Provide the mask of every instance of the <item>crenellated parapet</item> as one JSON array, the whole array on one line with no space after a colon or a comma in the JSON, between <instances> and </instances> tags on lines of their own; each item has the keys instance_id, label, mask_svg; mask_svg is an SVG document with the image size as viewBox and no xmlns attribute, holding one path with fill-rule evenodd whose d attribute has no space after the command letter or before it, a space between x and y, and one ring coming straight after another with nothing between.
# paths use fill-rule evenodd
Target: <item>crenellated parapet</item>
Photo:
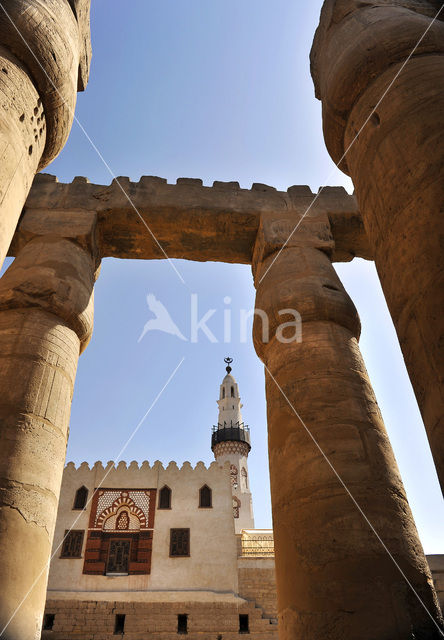
<instances>
[{"instance_id":1,"label":"crenellated parapet","mask_svg":"<svg viewBox=\"0 0 444 640\"><path fill-rule=\"evenodd\" d=\"M184 461L180 466L174 461L164 464L158 460L151 463L146 460L142 462L109 461L105 464L100 460L91 465L85 462L76 465L72 462L68 462L63 473L60 510L71 510L77 490L82 486L86 488L89 498L97 491L103 488L135 488L159 490L164 486L168 486L173 492L188 486L195 495L203 485L214 486L224 486L229 492L230 478L230 466L228 462L215 461L207 466L201 460L193 466L189 461Z\"/></svg>"},{"instance_id":2,"label":"crenellated parapet","mask_svg":"<svg viewBox=\"0 0 444 640\"><path fill-rule=\"evenodd\" d=\"M212 186L206 186L198 179L179 178L175 184L169 184L164 178L144 176L137 182L132 182L126 177L115 178L109 186L91 184L86 178L76 177L71 184L58 183L57 177L39 173L35 179L9 253L15 256L22 246L37 232L55 228L58 232L74 236L76 232L81 236L89 215L97 215L97 239L100 257L113 257L139 259L178 258L202 261L208 260L250 264L253 256L253 249L261 218L266 216L278 221L283 217L291 230L304 218L297 232L299 238L305 227L315 224L322 217L331 236L331 254L334 261L348 261L356 256L371 259L356 200L341 187L322 187L316 195L308 186L291 186L284 192L263 184L254 183L250 189L241 188L238 182L214 182Z\"/></svg>"},{"instance_id":3,"label":"crenellated parapet","mask_svg":"<svg viewBox=\"0 0 444 640\"><path fill-rule=\"evenodd\" d=\"M179 472L208 471L218 470L223 466L214 461L207 466L203 461L198 461L194 466L188 461L184 461L180 467L174 460L165 465L161 461L157 460L151 465L148 461L138 462L133 460L129 463L125 461L120 461L116 463L113 461L108 461L105 466L102 461L97 461L91 465L85 461L77 465L71 461L66 464L65 469L65 474L71 475L79 472L112 473L127 472L125 471L134 472L162 471Z\"/></svg>"}]
</instances>

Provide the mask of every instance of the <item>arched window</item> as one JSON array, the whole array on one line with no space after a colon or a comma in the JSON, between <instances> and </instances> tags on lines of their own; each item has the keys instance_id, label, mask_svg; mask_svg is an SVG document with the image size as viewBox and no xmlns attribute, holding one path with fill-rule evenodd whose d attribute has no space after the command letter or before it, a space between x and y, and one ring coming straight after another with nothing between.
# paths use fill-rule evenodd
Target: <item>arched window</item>
<instances>
[{"instance_id":1,"label":"arched window","mask_svg":"<svg viewBox=\"0 0 444 640\"><path fill-rule=\"evenodd\" d=\"M73 508L75 510L83 510L86 506L87 499L88 495L88 489L84 486L82 486L76 491L74 503Z\"/></svg>"},{"instance_id":2,"label":"arched window","mask_svg":"<svg viewBox=\"0 0 444 640\"><path fill-rule=\"evenodd\" d=\"M231 397L235 397L234 391L234 387L232 385L231 387Z\"/></svg>"},{"instance_id":3,"label":"arched window","mask_svg":"<svg viewBox=\"0 0 444 640\"><path fill-rule=\"evenodd\" d=\"M171 494L172 494L171 490L168 486L164 486L160 491L159 493L159 497L158 508L161 509L171 509Z\"/></svg>"},{"instance_id":4,"label":"arched window","mask_svg":"<svg viewBox=\"0 0 444 640\"><path fill-rule=\"evenodd\" d=\"M240 518L239 517L239 510L241 506L241 502L237 497L233 496L232 496L233 516L236 519Z\"/></svg>"},{"instance_id":5,"label":"arched window","mask_svg":"<svg viewBox=\"0 0 444 640\"><path fill-rule=\"evenodd\" d=\"M127 511L122 511L118 516L116 520L116 530L125 530L129 529L129 522L130 524L129 516Z\"/></svg>"},{"instance_id":6,"label":"arched window","mask_svg":"<svg viewBox=\"0 0 444 640\"><path fill-rule=\"evenodd\" d=\"M231 482L232 486L236 489L238 486L238 471L237 467L233 464L231 464L230 467L230 472Z\"/></svg>"},{"instance_id":7,"label":"arched window","mask_svg":"<svg viewBox=\"0 0 444 640\"><path fill-rule=\"evenodd\" d=\"M212 506L212 490L206 485L205 485L200 489L199 494L199 507L202 508L211 508Z\"/></svg>"},{"instance_id":8,"label":"arched window","mask_svg":"<svg viewBox=\"0 0 444 640\"><path fill-rule=\"evenodd\" d=\"M225 398L225 387L223 387L222 392L222 398Z\"/></svg>"}]
</instances>

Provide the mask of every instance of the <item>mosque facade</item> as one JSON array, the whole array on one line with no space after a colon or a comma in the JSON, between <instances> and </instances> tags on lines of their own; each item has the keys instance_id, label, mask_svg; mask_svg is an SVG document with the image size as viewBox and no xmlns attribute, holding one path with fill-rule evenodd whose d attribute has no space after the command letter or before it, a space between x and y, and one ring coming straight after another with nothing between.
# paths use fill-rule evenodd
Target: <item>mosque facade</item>
<instances>
[{"instance_id":1,"label":"mosque facade","mask_svg":"<svg viewBox=\"0 0 444 640\"><path fill-rule=\"evenodd\" d=\"M251 448L249 427L243 423L238 385L231 372L231 360L227 359L226 374L220 386L218 423L212 428L211 447L216 460L207 467L200 461L194 468L187 461L180 467L173 461L165 467L160 463L95 463L91 468L86 462L77 467L71 462L65 466L59 505L50 570L42 637L57 640L104 640L114 635L123 635L134 640L149 638L169 640L183 633L206 640L230 640L244 634L263 640L278 640L273 535L271 530L255 529L248 465L248 456Z\"/></svg>"}]
</instances>

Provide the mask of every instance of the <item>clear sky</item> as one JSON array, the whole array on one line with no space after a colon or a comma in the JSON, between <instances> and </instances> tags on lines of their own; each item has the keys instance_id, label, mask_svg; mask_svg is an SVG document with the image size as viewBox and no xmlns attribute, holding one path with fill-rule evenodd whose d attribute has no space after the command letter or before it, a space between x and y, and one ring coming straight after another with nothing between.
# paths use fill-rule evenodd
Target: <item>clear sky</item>
<instances>
[{"instance_id":1,"label":"clear sky","mask_svg":"<svg viewBox=\"0 0 444 640\"><path fill-rule=\"evenodd\" d=\"M323 145L320 105L314 98L308 56L322 0L209 0L94 0L92 7L93 58L89 86L78 98L76 115L115 175L127 176L137 181L141 175L159 175L174 183L178 177L199 177L209 186L213 180L237 180L246 189L254 182L263 182L284 190L292 184L308 184L315 191L322 184L343 185L352 192L352 181L335 169ZM254 307L254 290L249 266L174 261L185 286L167 261L124 261L105 259L96 288L95 329L92 342L80 360L72 411L68 459L76 462L113 461L182 358L186 358L121 457L126 460L211 462L210 434L217 417L216 401L227 355L234 357L233 370L242 395L244 420L251 428L250 474L257 527L271 527L263 369L249 340L242 342L239 335L239 310ZM361 346L399 465L426 553L444 553L444 511L425 433L373 264L358 259L336 268L360 313L363 326ZM113 178L76 123L61 156L46 170L68 183L75 175L86 175L92 182L108 184ZM152 316L145 301L151 292L164 304L186 338L190 336L190 293L198 294L199 315L216 308L208 324L218 341L213 344L201 333L197 344L158 332L150 332L138 343L143 326ZM233 333L230 343L223 343L223 309L232 309Z\"/></svg>"}]
</instances>

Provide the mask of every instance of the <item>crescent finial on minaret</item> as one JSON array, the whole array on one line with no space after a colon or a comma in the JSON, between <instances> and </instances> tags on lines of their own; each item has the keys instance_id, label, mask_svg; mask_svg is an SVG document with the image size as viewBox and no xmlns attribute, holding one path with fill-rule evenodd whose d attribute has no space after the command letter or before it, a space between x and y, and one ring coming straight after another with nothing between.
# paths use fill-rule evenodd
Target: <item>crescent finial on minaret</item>
<instances>
[{"instance_id":1,"label":"crescent finial on minaret","mask_svg":"<svg viewBox=\"0 0 444 640\"><path fill-rule=\"evenodd\" d=\"M231 366L230 366L233 361L233 358L229 357L225 357L227 358L224 358L224 361L227 365L226 369L227 373L230 373L232 369Z\"/></svg>"}]
</instances>

